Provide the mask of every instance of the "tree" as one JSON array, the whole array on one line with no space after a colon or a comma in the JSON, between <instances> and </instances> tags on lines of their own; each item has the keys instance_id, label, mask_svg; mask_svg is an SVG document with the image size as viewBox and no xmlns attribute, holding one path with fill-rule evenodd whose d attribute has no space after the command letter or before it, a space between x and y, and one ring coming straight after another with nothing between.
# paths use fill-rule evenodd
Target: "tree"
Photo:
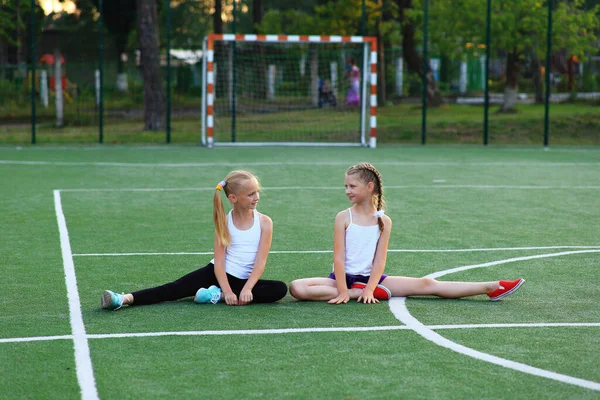
<instances>
[{"instance_id":1,"label":"tree","mask_svg":"<svg viewBox=\"0 0 600 400\"><path fill-rule=\"evenodd\" d=\"M17 54L16 61L19 66L23 60L23 56L22 36L23 38L22 31L23 26L22 17L21 0L16 0L16 21L15 25L16 29Z\"/></svg>"},{"instance_id":2,"label":"tree","mask_svg":"<svg viewBox=\"0 0 600 400\"><path fill-rule=\"evenodd\" d=\"M223 34L223 22L222 17L223 7L222 0L214 0L213 24L213 32L216 34Z\"/></svg>"},{"instance_id":3,"label":"tree","mask_svg":"<svg viewBox=\"0 0 600 400\"><path fill-rule=\"evenodd\" d=\"M378 57L377 64L377 94L379 106L386 106L386 83L385 44L399 40L399 26L395 20L397 16L397 6L390 0L370 0L365 2L366 10L365 36L376 36L378 45L377 52ZM362 35L362 0L334 0L315 7L317 27L319 33L334 35Z\"/></svg>"},{"instance_id":4,"label":"tree","mask_svg":"<svg viewBox=\"0 0 600 400\"><path fill-rule=\"evenodd\" d=\"M129 34L135 25L136 11L136 4L135 0L122 0L118 1L104 0L102 3L102 11L103 20L107 30L110 32L114 40L117 60L117 90L124 92L128 91L127 79L127 75L124 69L124 61L120 56L125 53ZM99 5L99 0L92 0L97 9Z\"/></svg>"},{"instance_id":5,"label":"tree","mask_svg":"<svg viewBox=\"0 0 600 400\"><path fill-rule=\"evenodd\" d=\"M544 60L546 56L547 4L536 0L507 0L492 2L491 40L491 48L495 50L491 57L505 56L506 60L506 75L503 105L500 110L506 112L515 110L520 75L524 60L534 52L534 59ZM467 43L485 43L485 11L480 0L439 0L432 11L432 17L435 21L431 26L432 41L436 43L441 52L457 59L464 55ZM567 2L561 1L554 7L552 37L553 49L564 49L581 59L597 45L597 32L593 31L599 27L598 8L585 9L583 0L574 0Z\"/></svg>"},{"instance_id":6,"label":"tree","mask_svg":"<svg viewBox=\"0 0 600 400\"><path fill-rule=\"evenodd\" d=\"M30 16L30 2L25 0L0 0L0 64L8 63L8 53L9 47L13 47L15 51L14 62L19 65L25 62L25 53L24 49L27 41L26 29ZM40 19L39 14L40 9L35 8L37 23Z\"/></svg>"},{"instance_id":7,"label":"tree","mask_svg":"<svg viewBox=\"0 0 600 400\"><path fill-rule=\"evenodd\" d=\"M207 33L211 31L215 15L211 15L215 4L214 0L171 0L171 44L172 48L190 48L201 49L203 40ZM166 7L163 7L163 13L166 12Z\"/></svg>"},{"instance_id":8,"label":"tree","mask_svg":"<svg viewBox=\"0 0 600 400\"><path fill-rule=\"evenodd\" d=\"M9 46L15 46L13 45L21 46L19 39L15 40L16 28L17 24L19 24L19 17L15 22L14 14L16 13L15 4L9 0L0 0L0 64L8 64L8 50ZM3 78L5 72L3 68L0 72L0 79Z\"/></svg>"},{"instance_id":9,"label":"tree","mask_svg":"<svg viewBox=\"0 0 600 400\"><path fill-rule=\"evenodd\" d=\"M415 72L422 78L424 73L427 81L426 96L428 105L433 106L438 106L442 104L442 99L440 91L432 70L428 61L425 72L423 69L423 60L417 51L417 41L419 38L416 27L423 23L423 8L419 0L395 0L398 7L398 19L402 27L402 33L403 55L410 71ZM422 31L418 33L422 36Z\"/></svg>"},{"instance_id":10,"label":"tree","mask_svg":"<svg viewBox=\"0 0 600 400\"><path fill-rule=\"evenodd\" d=\"M15 21L15 16L17 13L18 6L18 2L14 0L0 0L0 39L11 44L15 44L14 35L16 30L16 26L19 21ZM30 5L27 3L27 7Z\"/></svg>"},{"instance_id":11,"label":"tree","mask_svg":"<svg viewBox=\"0 0 600 400\"><path fill-rule=\"evenodd\" d=\"M332 0L330 1L318 1L312 13L296 9L274 10L269 10L265 16L259 30L264 33L305 33L327 35L361 35L362 5L362 0ZM400 38L400 32L399 25L396 20L397 14L397 8L392 0L365 0L367 18L365 30L365 35L378 37L378 101L380 105L385 105L385 88L386 84L384 51L385 43L397 42ZM310 53L312 57L317 53ZM311 58L311 62L317 62Z\"/></svg>"},{"instance_id":12,"label":"tree","mask_svg":"<svg viewBox=\"0 0 600 400\"><path fill-rule=\"evenodd\" d=\"M137 0L138 31L141 56L141 65L143 82L144 102L144 130L159 130L164 126L165 118L165 96L163 91L161 74L160 73L160 54L158 32L157 10L155 0Z\"/></svg>"},{"instance_id":13,"label":"tree","mask_svg":"<svg viewBox=\"0 0 600 400\"><path fill-rule=\"evenodd\" d=\"M257 62L253 64L254 71L253 75L256 83L256 89L252 93L255 97L263 99L267 98L267 70L268 66L265 57L265 47L259 43L252 47L254 47L258 52ZM264 16L264 0L253 0L252 15L252 21L253 33L259 33L259 28Z\"/></svg>"},{"instance_id":14,"label":"tree","mask_svg":"<svg viewBox=\"0 0 600 400\"><path fill-rule=\"evenodd\" d=\"M252 18L253 26L253 32L257 34L257 28L260 23L261 23L264 16L264 0L253 0Z\"/></svg>"},{"instance_id":15,"label":"tree","mask_svg":"<svg viewBox=\"0 0 600 400\"><path fill-rule=\"evenodd\" d=\"M227 95L227 85L219 83L228 81L227 70L225 67L227 61L225 53L226 46L223 41L214 41L214 67L216 67L216 72L215 77L216 83L216 97L221 97ZM213 27L213 32L216 34L224 34L224 26L222 17L223 9L223 5L222 0L214 0Z\"/></svg>"},{"instance_id":16,"label":"tree","mask_svg":"<svg viewBox=\"0 0 600 400\"><path fill-rule=\"evenodd\" d=\"M378 5L381 17L377 19L376 28L376 34L378 41L378 87L378 103L382 106L386 104L387 92L387 68L385 54L385 49L393 47L391 46L400 40L400 26L397 22L398 14L398 8L395 2L390 0L379 0Z\"/></svg>"}]
</instances>

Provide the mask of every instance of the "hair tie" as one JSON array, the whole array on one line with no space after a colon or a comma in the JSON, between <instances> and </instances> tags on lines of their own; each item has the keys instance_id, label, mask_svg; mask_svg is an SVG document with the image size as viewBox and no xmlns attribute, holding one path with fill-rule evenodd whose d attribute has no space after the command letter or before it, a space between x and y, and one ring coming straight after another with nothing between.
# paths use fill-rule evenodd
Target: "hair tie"
<instances>
[{"instance_id":1,"label":"hair tie","mask_svg":"<svg viewBox=\"0 0 600 400\"><path fill-rule=\"evenodd\" d=\"M381 218L385 215L384 210L379 210L374 213L374 217Z\"/></svg>"},{"instance_id":2,"label":"hair tie","mask_svg":"<svg viewBox=\"0 0 600 400\"><path fill-rule=\"evenodd\" d=\"M217 184L216 189L218 191L220 191L228 184L223 180L221 181Z\"/></svg>"}]
</instances>

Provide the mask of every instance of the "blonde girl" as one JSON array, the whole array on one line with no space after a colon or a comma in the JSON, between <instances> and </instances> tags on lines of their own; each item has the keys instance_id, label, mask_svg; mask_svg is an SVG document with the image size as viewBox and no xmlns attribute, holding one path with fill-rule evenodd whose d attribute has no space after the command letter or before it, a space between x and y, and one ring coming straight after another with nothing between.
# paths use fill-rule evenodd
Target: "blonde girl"
<instances>
[{"instance_id":1,"label":"blonde girl","mask_svg":"<svg viewBox=\"0 0 600 400\"><path fill-rule=\"evenodd\" d=\"M282 299L288 291L284 282L260 279L264 271L272 240L273 221L266 215L259 213L256 209L260 196L260 185L258 179L251 173L240 169L229 173L217 186L213 197L214 243L214 258L204 267L190 273L172 282L159 286L125 294L119 294L109 290L104 291L101 300L102 309L115 310L119 309L124 305L145 305L180 299L193 296L196 303L216 303L222 300L228 305L246 305L252 303L270 303ZM225 213L221 193L224 192L232 207L229 213Z\"/></svg>"}]
</instances>

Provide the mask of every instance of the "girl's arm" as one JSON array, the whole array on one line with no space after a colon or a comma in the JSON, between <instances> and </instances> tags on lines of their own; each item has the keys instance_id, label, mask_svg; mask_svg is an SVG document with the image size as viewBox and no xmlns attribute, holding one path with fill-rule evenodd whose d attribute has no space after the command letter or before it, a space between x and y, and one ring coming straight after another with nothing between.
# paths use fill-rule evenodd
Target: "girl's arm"
<instances>
[{"instance_id":1,"label":"girl's arm","mask_svg":"<svg viewBox=\"0 0 600 400\"><path fill-rule=\"evenodd\" d=\"M335 220L334 231L334 272L336 279L336 286L338 293L336 298L329 300L329 304L338 304L347 303L349 300L349 293L346 283L345 260L345 233L348 222L348 214L346 210L338 213Z\"/></svg>"},{"instance_id":2,"label":"girl's arm","mask_svg":"<svg viewBox=\"0 0 600 400\"><path fill-rule=\"evenodd\" d=\"M391 234L392 222L390 218L386 215L383 217L384 221L384 229L379 238L373 262L373 268L368 282L361 295L358 299L358 303L362 300L365 303L374 303L379 302L376 298L375 300L373 293L378 284L381 277L384 271L386 263L389 240Z\"/></svg>"},{"instance_id":3,"label":"girl's arm","mask_svg":"<svg viewBox=\"0 0 600 400\"><path fill-rule=\"evenodd\" d=\"M226 273L225 264L225 254L226 250L225 247L220 244L216 233L215 231L214 240L214 272L218 282L223 294L226 304L231 305L237 305L238 301L237 297L230 287L227 277Z\"/></svg>"},{"instance_id":4,"label":"girl's arm","mask_svg":"<svg viewBox=\"0 0 600 400\"><path fill-rule=\"evenodd\" d=\"M252 289L260 278L264 272L267 259L270 249L272 241L273 224L271 218L263 214L259 214L261 229L261 235L255 261L253 270L248 279L241 292L240 291L239 305L245 305L253 301Z\"/></svg>"}]
</instances>

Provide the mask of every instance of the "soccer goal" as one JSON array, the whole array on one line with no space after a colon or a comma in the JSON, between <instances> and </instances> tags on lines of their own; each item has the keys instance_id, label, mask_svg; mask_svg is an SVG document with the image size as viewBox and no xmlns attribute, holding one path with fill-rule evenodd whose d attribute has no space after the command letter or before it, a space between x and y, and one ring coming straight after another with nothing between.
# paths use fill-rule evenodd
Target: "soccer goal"
<instances>
[{"instance_id":1,"label":"soccer goal","mask_svg":"<svg viewBox=\"0 0 600 400\"><path fill-rule=\"evenodd\" d=\"M376 147L377 42L375 37L347 36L256 35L212 34L205 38L203 46L202 127L201 143L209 148L218 145L236 145L257 146L270 144L297 146L353 146Z\"/></svg>"}]
</instances>

